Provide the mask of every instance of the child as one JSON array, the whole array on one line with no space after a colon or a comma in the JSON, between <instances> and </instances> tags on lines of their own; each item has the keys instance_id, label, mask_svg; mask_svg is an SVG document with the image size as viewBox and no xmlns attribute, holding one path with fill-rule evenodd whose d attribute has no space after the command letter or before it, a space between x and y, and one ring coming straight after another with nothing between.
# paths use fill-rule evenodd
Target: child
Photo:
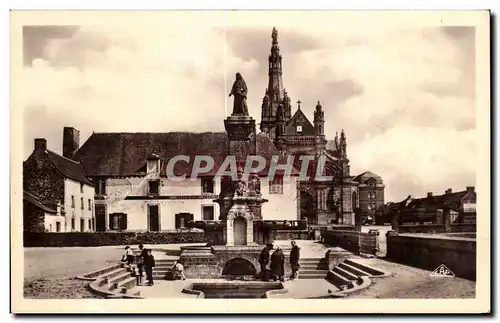
<instances>
[{"instance_id":1,"label":"child","mask_svg":"<svg viewBox=\"0 0 500 323\"><path fill-rule=\"evenodd\" d=\"M173 277L175 281L178 277L182 279L182 280L186 280L186 278L184 274L184 267L180 261L176 261L173 266L172 269Z\"/></svg>"},{"instance_id":2,"label":"child","mask_svg":"<svg viewBox=\"0 0 500 323\"><path fill-rule=\"evenodd\" d=\"M153 278L153 269L155 266L155 260L153 255L151 249L147 249L147 253L145 257L144 258L143 266L146 273L147 283L148 287L154 285Z\"/></svg>"},{"instance_id":3,"label":"child","mask_svg":"<svg viewBox=\"0 0 500 323\"><path fill-rule=\"evenodd\" d=\"M125 247L125 252L122 258L122 261L128 263L126 264L130 267L128 268L132 268L131 266L133 262L134 258L134 255L132 249L128 246Z\"/></svg>"}]
</instances>

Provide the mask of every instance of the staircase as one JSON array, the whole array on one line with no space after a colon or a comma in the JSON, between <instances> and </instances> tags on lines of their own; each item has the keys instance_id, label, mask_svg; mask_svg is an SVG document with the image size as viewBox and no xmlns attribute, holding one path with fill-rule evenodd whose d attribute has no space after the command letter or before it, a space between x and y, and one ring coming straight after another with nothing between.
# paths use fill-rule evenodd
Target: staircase
<instances>
[{"instance_id":1,"label":"staircase","mask_svg":"<svg viewBox=\"0 0 500 323\"><path fill-rule=\"evenodd\" d=\"M153 280L164 280L165 278L166 273L169 272L172 267L177 259L158 259L154 261L156 265L153 270Z\"/></svg>"},{"instance_id":2,"label":"staircase","mask_svg":"<svg viewBox=\"0 0 500 323\"><path fill-rule=\"evenodd\" d=\"M324 258L302 258L300 261L300 266L298 279L323 279L327 276L328 268L326 262Z\"/></svg>"},{"instance_id":3,"label":"staircase","mask_svg":"<svg viewBox=\"0 0 500 323\"><path fill-rule=\"evenodd\" d=\"M340 289L342 290L347 288L351 288L356 285L360 283L362 276L375 277L380 277L384 275L384 273L372 268L349 259L337 265L339 266L334 267L332 271L328 272L327 279L329 281Z\"/></svg>"}]
</instances>

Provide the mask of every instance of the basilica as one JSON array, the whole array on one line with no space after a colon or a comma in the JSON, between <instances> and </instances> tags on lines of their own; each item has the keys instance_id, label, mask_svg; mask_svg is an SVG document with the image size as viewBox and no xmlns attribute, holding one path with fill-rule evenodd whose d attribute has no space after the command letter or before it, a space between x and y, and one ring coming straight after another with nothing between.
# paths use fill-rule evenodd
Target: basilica
<instances>
[{"instance_id":1,"label":"basilica","mask_svg":"<svg viewBox=\"0 0 500 323\"><path fill-rule=\"evenodd\" d=\"M190 221L215 221L222 216L218 199L224 184L216 174L220 166L229 155L244 158L250 155L262 156L267 162L266 169L274 156L280 156L280 164L291 156L294 162L292 177L267 178L268 168L259 173L261 194L268 202L262 206L262 220L283 221L307 220L310 225L354 224L354 209L360 205L357 176L351 176L347 148L347 137L343 130L329 142L325 136L325 112L319 100L315 106L312 122L301 109L301 101L293 112L290 97L283 86L282 59L278 39L278 31L273 28L271 50L268 58L269 68L269 81L262 100L259 131L246 106L246 85L233 88L232 92L238 105L232 115L222 121L226 132L94 133L80 146L79 131L71 127L64 127L62 156L47 150L46 139L36 138L33 153L23 164L23 177L24 189L31 202L49 206L58 219L45 231L111 231L134 230L162 231L184 229ZM179 155L188 156L192 160L201 155L214 158L214 166L201 173L192 172L193 162L175 163L173 174L196 174L184 181L172 181L167 174L167 164ZM295 171L301 168L301 156L314 156L312 167L317 167L316 160L325 160L321 170L330 180L318 180L313 176L305 180ZM94 189L90 197L88 186ZM383 185L380 179L379 183L383 194ZM241 77L235 82L244 82Z\"/></svg>"}]
</instances>

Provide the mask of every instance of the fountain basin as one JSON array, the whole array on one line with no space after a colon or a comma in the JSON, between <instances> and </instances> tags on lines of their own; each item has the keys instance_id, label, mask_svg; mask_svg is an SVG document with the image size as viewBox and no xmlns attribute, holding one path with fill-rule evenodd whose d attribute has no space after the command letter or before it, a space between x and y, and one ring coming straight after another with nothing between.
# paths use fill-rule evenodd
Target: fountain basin
<instances>
[{"instance_id":1,"label":"fountain basin","mask_svg":"<svg viewBox=\"0 0 500 323\"><path fill-rule=\"evenodd\" d=\"M265 282L253 281L249 282L239 281L234 282L195 282L181 292L191 294L197 294L198 298L219 299L240 299L263 298L267 298L267 292L274 291L282 293L287 292L281 282Z\"/></svg>"}]
</instances>

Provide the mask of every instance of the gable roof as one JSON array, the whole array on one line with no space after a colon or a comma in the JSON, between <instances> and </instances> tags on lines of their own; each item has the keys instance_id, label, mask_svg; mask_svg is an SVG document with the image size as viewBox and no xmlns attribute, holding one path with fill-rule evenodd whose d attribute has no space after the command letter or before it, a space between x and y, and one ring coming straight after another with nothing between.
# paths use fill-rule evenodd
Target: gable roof
<instances>
[{"instance_id":1,"label":"gable roof","mask_svg":"<svg viewBox=\"0 0 500 323\"><path fill-rule=\"evenodd\" d=\"M408 205L409 208L435 208L440 209L446 206L453 210L458 211L462 204L462 199L467 195L468 191L461 191L457 192L451 193L446 194L420 198L413 199Z\"/></svg>"},{"instance_id":2,"label":"gable roof","mask_svg":"<svg viewBox=\"0 0 500 323\"><path fill-rule=\"evenodd\" d=\"M227 132L205 132L201 133L185 132L166 132L164 133L93 133L90 137L74 155L74 159L80 161L87 176L140 176L145 175L145 164L148 156L154 153L160 158L161 164L160 175L165 176L167 172L167 163L175 156L184 155L189 157L189 162L180 161L174 164L173 174L177 176L191 174L194 163L195 156L210 156L214 159L215 165L211 170L199 175L211 176L215 175L227 156L229 150ZM266 158L267 164L261 175L270 167L271 156L280 155L272 140L265 134L256 135L257 155ZM286 157L281 156L278 163L286 162Z\"/></svg>"},{"instance_id":3,"label":"gable roof","mask_svg":"<svg viewBox=\"0 0 500 323\"><path fill-rule=\"evenodd\" d=\"M360 183L361 184L368 182L371 178L375 179L376 183L379 184L383 184L383 182L382 178L378 175L370 171L366 171L354 177L353 180Z\"/></svg>"},{"instance_id":4,"label":"gable roof","mask_svg":"<svg viewBox=\"0 0 500 323\"><path fill-rule=\"evenodd\" d=\"M47 150L47 155L50 160L57 170L65 176L65 177L87 185L93 186L93 183L88 180L85 175L83 167L80 163L62 156L52 151Z\"/></svg>"},{"instance_id":5,"label":"gable roof","mask_svg":"<svg viewBox=\"0 0 500 323\"><path fill-rule=\"evenodd\" d=\"M287 122L285 126L285 135L295 135L312 136L316 136L316 131L314 127L300 108L295 113ZM302 125L302 132L297 134L296 130L296 125Z\"/></svg>"},{"instance_id":6,"label":"gable roof","mask_svg":"<svg viewBox=\"0 0 500 323\"><path fill-rule=\"evenodd\" d=\"M44 211L45 212L53 214L57 214L57 211L51 208L44 205L34 196L28 192L27 191L23 191L23 200L27 202Z\"/></svg>"}]
</instances>

